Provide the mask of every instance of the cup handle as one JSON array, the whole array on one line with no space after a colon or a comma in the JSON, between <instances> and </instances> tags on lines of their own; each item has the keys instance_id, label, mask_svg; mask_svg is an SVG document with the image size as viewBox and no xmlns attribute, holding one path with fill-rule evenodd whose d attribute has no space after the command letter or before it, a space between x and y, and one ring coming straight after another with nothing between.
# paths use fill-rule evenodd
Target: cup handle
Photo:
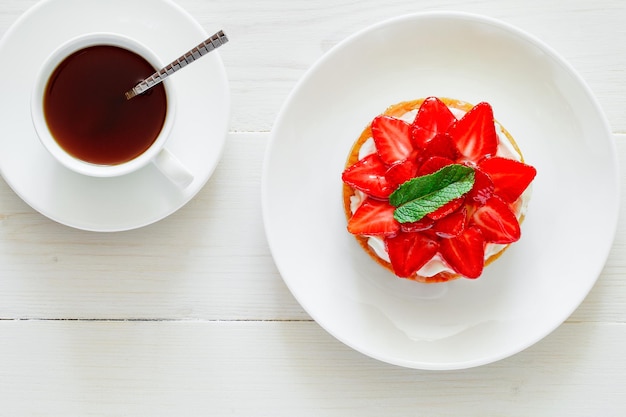
<instances>
[{"instance_id":1,"label":"cup handle","mask_svg":"<svg viewBox=\"0 0 626 417\"><path fill-rule=\"evenodd\" d=\"M170 152L167 149L163 148L152 161L164 175L177 186L182 190L191 184L194 178L190 171Z\"/></svg>"}]
</instances>

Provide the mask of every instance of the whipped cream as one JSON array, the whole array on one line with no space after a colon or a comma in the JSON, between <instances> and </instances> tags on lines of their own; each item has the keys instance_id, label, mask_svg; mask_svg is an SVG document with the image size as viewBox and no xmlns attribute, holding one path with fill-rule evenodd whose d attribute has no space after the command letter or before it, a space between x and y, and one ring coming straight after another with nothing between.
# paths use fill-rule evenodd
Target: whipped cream
<instances>
[{"instance_id":1,"label":"whipped cream","mask_svg":"<svg viewBox=\"0 0 626 417\"><path fill-rule=\"evenodd\" d=\"M498 156L521 161L521 156L511 143L505 133L502 126L498 123L494 122L495 127L499 140L499 144L496 156ZM456 273L445 262L438 253L433 258L424 265L421 269L417 271L417 274L424 277L431 277L442 272ZM367 240L368 245L379 258L389 263L390 261L383 239L377 236L369 236ZM527 207L531 194L531 187L529 186L522 195L514 207L514 211L519 221L526 213ZM358 156L359 160L364 158L369 155L376 152L376 148L374 140L370 136L362 145L359 150ZM487 243L485 246L485 261L491 257L503 251L508 245L504 244ZM368 196L362 192L355 189L355 194L350 197L350 209L353 214ZM410 123L414 120L417 110L404 114L401 119ZM449 108L457 119L461 119L466 112L454 108Z\"/></svg>"}]
</instances>

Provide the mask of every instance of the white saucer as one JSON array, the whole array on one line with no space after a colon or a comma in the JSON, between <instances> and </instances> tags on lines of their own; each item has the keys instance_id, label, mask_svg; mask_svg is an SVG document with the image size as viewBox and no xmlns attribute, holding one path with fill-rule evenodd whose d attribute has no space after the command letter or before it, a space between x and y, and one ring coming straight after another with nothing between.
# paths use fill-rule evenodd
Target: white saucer
<instances>
[{"instance_id":1,"label":"white saucer","mask_svg":"<svg viewBox=\"0 0 626 417\"><path fill-rule=\"evenodd\" d=\"M523 350L555 330L579 305L597 280L612 245L619 211L619 180L614 140L602 111L586 84L565 60L539 40L507 24L489 18L461 13L438 12L403 16L377 24L347 38L322 57L300 80L278 115L267 150L262 180L263 214L269 246L284 280L305 311L333 336L362 353L389 363L414 368L444 370L473 367L502 359ZM347 231L343 207L341 174L353 143L372 118L394 103L433 95L452 97L475 103L483 100L492 103L495 117L511 132L529 164L538 168L520 241L513 244L478 280L461 279L443 284L425 284L399 279L371 259Z\"/></svg>"},{"instance_id":2,"label":"white saucer","mask_svg":"<svg viewBox=\"0 0 626 417\"><path fill-rule=\"evenodd\" d=\"M63 42L87 32L114 32L134 38L156 52L164 62L170 62L209 36L187 12L168 0L84 0L78 1L46 0L31 8L9 29L0 42L0 57L3 63L0 88L4 96L0 103L0 174L12 189L33 208L53 220L75 228L96 231L118 231L138 228L160 220L182 207L198 193L212 174L221 156L227 132L230 112L230 94L226 74L218 52L213 52L170 79L178 94L176 120L167 147L194 175L194 182L184 190L179 190L151 164L138 172L119 178L93 178L70 172L50 156L40 143L32 124L29 106L30 95L38 69L47 56Z\"/></svg>"}]
</instances>

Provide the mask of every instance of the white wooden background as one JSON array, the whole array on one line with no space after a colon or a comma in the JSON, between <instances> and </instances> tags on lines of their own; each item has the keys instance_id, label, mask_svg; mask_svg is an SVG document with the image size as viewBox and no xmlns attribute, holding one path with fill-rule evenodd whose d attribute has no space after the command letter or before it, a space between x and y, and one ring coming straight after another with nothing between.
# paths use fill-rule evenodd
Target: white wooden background
<instances>
[{"instance_id":1,"label":"white wooden background","mask_svg":"<svg viewBox=\"0 0 626 417\"><path fill-rule=\"evenodd\" d=\"M509 22L544 40L573 64L594 91L609 118L623 165L626 161L626 2L622 0L266 0L178 0L209 32L223 27L232 42L220 51L232 85L233 117L223 159L209 183L185 208L159 223L139 230L112 234L97 234L70 229L46 219L28 207L0 179L0 417L11 416L521 416L626 416L626 219L621 218L612 252L598 283L578 310L554 333L522 353L490 365L462 371L430 372L400 368L370 359L336 341L308 317L288 291L274 265L265 240L260 209L260 172L269 133L278 110L298 79L325 51L352 33L381 20L410 12L447 9L480 13ZM0 0L0 36L32 4L35 0ZM237 222L227 215L236 210Z\"/></svg>"}]
</instances>

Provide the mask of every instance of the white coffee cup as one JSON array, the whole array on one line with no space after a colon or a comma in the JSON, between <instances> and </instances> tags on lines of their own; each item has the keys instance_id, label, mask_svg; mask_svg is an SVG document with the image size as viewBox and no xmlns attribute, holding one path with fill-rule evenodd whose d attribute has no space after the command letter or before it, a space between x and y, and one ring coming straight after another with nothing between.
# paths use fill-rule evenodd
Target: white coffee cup
<instances>
[{"instance_id":1,"label":"white coffee cup","mask_svg":"<svg viewBox=\"0 0 626 417\"><path fill-rule=\"evenodd\" d=\"M175 119L176 103L175 93L168 79L163 82L167 99L167 110L161 131L150 147L144 152L130 161L112 165L103 165L87 162L75 157L62 148L53 136L48 127L44 112L44 96L49 79L57 67L68 57L75 52L91 46L102 45L109 45L124 48L141 56L157 70L164 66L155 53L140 43L128 37L111 33L91 33L74 38L65 43L58 48L46 59L37 76L31 99L31 113L34 127L42 144L57 161L72 171L88 176L99 177L112 177L125 175L136 171L153 162L163 174L181 189L187 187L193 180L193 176L185 166L165 147ZM89 87L86 86L86 95Z\"/></svg>"}]
</instances>

